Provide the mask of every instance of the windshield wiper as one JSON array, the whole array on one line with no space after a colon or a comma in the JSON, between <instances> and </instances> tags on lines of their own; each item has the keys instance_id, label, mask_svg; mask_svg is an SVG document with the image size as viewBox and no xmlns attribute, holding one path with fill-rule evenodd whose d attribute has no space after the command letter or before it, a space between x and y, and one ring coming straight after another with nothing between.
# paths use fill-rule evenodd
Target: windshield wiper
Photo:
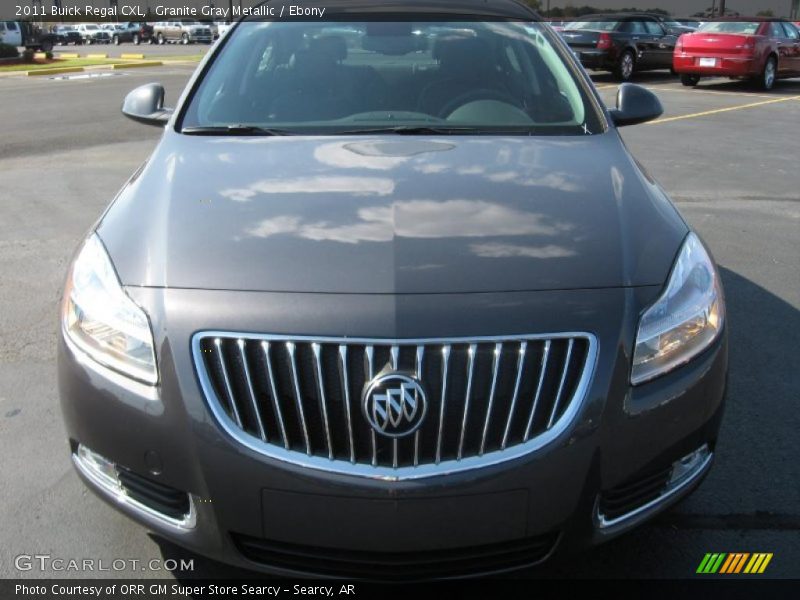
<instances>
[{"instance_id":1,"label":"windshield wiper","mask_svg":"<svg viewBox=\"0 0 800 600\"><path fill-rule=\"evenodd\" d=\"M334 134L346 135L394 134L401 135L483 135L490 134L494 135L499 134L506 133L510 135L526 134L530 134L529 129L496 130L484 129L476 127L458 126L397 126L393 127L369 128L338 131Z\"/></svg>"},{"instance_id":2,"label":"windshield wiper","mask_svg":"<svg viewBox=\"0 0 800 600\"><path fill-rule=\"evenodd\" d=\"M192 135L221 135L244 136L273 136L292 135L292 132L285 130L270 128L266 128L252 125L236 124L237 125L217 126L203 126L185 127L181 129L181 133Z\"/></svg>"}]
</instances>

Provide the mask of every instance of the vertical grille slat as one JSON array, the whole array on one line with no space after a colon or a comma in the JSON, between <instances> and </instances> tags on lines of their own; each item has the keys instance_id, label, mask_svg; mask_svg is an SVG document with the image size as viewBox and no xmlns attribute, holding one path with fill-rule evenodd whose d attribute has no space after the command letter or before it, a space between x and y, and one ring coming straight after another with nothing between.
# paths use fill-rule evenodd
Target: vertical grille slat
<instances>
[{"instance_id":1,"label":"vertical grille slat","mask_svg":"<svg viewBox=\"0 0 800 600\"><path fill-rule=\"evenodd\" d=\"M314 373L317 386L320 411L322 415L326 445L328 456L332 461L334 457L333 446L331 440L330 426L328 415L327 401L324 386L325 386L322 369L321 360L321 346L317 343L312 343L312 348L314 359L314 363L315 369Z\"/></svg>"},{"instance_id":2,"label":"vertical grille slat","mask_svg":"<svg viewBox=\"0 0 800 600\"><path fill-rule=\"evenodd\" d=\"M495 346L492 362L492 378L488 404L485 418L479 454L481 456L484 454L488 435L492 412L497 386L498 372L502 355L503 344L498 342Z\"/></svg>"},{"instance_id":3,"label":"vertical grille slat","mask_svg":"<svg viewBox=\"0 0 800 600\"><path fill-rule=\"evenodd\" d=\"M307 455L312 455L312 451L302 398L299 386L299 382L297 370L296 349L296 345L291 342L287 342L285 346L290 358L291 369L290 371L292 386L293 397L296 405L304 440Z\"/></svg>"},{"instance_id":4,"label":"vertical grille slat","mask_svg":"<svg viewBox=\"0 0 800 600\"><path fill-rule=\"evenodd\" d=\"M512 424L515 414L523 372L523 369L527 351L527 342L523 340L520 344L516 370L516 375L510 409L507 418L501 445L503 451L507 446Z\"/></svg>"},{"instance_id":5,"label":"vertical grille slat","mask_svg":"<svg viewBox=\"0 0 800 600\"><path fill-rule=\"evenodd\" d=\"M270 352L270 342L266 341L261 341L261 347L267 373L267 377L269 388L269 393L277 419L283 445L287 451L290 447L279 398L277 391Z\"/></svg>"},{"instance_id":6,"label":"vertical grille slat","mask_svg":"<svg viewBox=\"0 0 800 600\"><path fill-rule=\"evenodd\" d=\"M230 410L237 424L241 429L242 425L242 422L235 396L228 373L228 371L222 345L222 340L218 338L214 341L217 352L216 354L223 377L225 393L228 401Z\"/></svg>"},{"instance_id":7,"label":"vertical grille slat","mask_svg":"<svg viewBox=\"0 0 800 600\"><path fill-rule=\"evenodd\" d=\"M467 378L466 389L464 399L464 406L457 455L457 460L461 460L463 456L463 450L466 436L470 405L470 397L472 393L472 387L475 362L475 357L477 349L477 344L470 344L467 353Z\"/></svg>"},{"instance_id":8,"label":"vertical grille slat","mask_svg":"<svg viewBox=\"0 0 800 600\"><path fill-rule=\"evenodd\" d=\"M350 401L349 381L347 355L347 345L340 344L338 347L339 357L339 368L340 384L343 394L343 398L348 434L348 446L350 462L354 464L356 462L352 419Z\"/></svg>"},{"instance_id":9,"label":"vertical grille slat","mask_svg":"<svg viewBox=\"0 0 800 600\"><path fill-rule=\"evenodd\" d=\"M530 438L531 431L536 414L537 407L538 407L545 378L548 361L551 345L551 341L547 340L545 343L544 350L542 356L539 377L535 395L531 409L523 441L528 441Z\"/></svg>"},{"instance_id":10,"label":"vertical grille slat","mask_svg":"<svg viewBox=\"0 0 800 600\"><path fill-rule=\"evenodd\" d=\"M368 345L365 349L365 367L366 381L371 380L374 376L374 346ZM372 452L371 463L375 467L377 463L377 444L376 433L374 429L370 431Z\"/></svg>"},{"instance_id":11,"label":"vertical grille slat","mask_svg":"<svg viewBox=\"0 0 800 600\"><path fill-rule=\"evenodd\" d=\"M442 349L442 359L443 363L440 402L440 410L435 461L438 465L441 461L442 451L442 446L447 396L447 388L448 374L451 350L451 345L444 345Z\"/></svg>"},{"instance_id":12,"label":"vertical grille slat","mask_svg":"<svg viewBox=\"0 0 800 600\"><path fill-rule=\"evenodd\" d=\"M214 332L197 335L194 343L196 363L207 399L223 426L239 439L266 454L307 465L307 461L325 461L326 469L368 474L385 468L387 474L429 473L439 465L447 471L463 469L456 464L475 465L484 456L518 456L524 447L536 448L559 433L574 417L588 385L596 354L594 338L587 334L417 340L363 340L343 338L309 338ZM383 387L383 401L392 411L393 427L400 423L400 435L391 436L376 432L370 400L363 397L374 378L393 373L407 378L402 388ZM422 418L403 436L402 421Z\"/></svg>"},{"instance_id":13,"label":"vertical grille slat","mask_svg":"<svg viewBox=\"0 0 800 600\"><path fill-rule=\"evenodd\" d=\"M563 366L557 393L553 405L550 416L547 423L547 429L549 430L554 424L558 410L560 401L564 388L568 371L574 343L573 340L569 340L568 344L566 357Z\"/></svg>"},{"instance_id":14,"label":"vertical grille slat","mask_svg":"<svg viewBox=\"0 0 800 600\"><path fill-rule=\"evenodd\" d=\"M237 343L244 373L246 385L254 414L255 419L260 438L264 441L268 442L261 413L253 386L253 379L250 374L245 348L245 340L239 339Z\"/></svg>"}]
</instances>

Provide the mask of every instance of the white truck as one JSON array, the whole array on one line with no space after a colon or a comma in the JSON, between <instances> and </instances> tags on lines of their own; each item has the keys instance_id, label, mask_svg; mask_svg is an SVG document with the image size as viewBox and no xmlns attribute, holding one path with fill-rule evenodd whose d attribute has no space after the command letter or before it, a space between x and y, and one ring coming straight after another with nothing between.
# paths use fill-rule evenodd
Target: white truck
<instances>
[{"instance_id":1,"label":"white truck","mask_svg":"<svg viewBox=\"0 0 800 600\"><path fill-rule=\"evenodd\" d=\"M0 21L0 42L18 47L23 46L29 50L50 52L55 44L56 38L54 34L43 31L36 25L29 22L15 21Z\"/></svg>"}]
</instances>

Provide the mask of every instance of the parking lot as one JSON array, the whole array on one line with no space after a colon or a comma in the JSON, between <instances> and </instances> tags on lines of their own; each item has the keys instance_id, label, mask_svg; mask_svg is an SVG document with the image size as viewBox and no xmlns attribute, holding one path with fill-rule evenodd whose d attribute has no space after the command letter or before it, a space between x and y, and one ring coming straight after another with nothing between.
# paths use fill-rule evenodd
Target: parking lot
<instances>
[{"instance_id":1,"label":"parking lot","mask_svg":"<svg viewBox=\"0 0 800 600\"><path fill-rule=\"evenodd\" d=\"M576 577L691 577L705 552L774 552L768 575L800 578L800 461L800 412L797 405L800 382L800 355L796 347L800 320L800 80L780 81L772 93L755 92L745 84L718 80L688 90L665 72L638 77L637 81L659 93L667 113L654 123L623 129L623 138L647 170L665 187L687 219L707 241L721 267L728 300L731 358L728 404L719 442L716 466L694 495L654 522L589 553L561 560L531 574ZM76 244L132 171L148 156L160 131L124 119L118 109L127 90L157 80L167 88L167 103L174 102L192 71L190 66L165 67L63 79L0 77L0 140L0 431L4 451L0 490L0 577L41 576L38 571L19 572L14 569L14 555L43 553L66 558L136 559L144 563L153 558L195 558L194 571L180 576L239 576L242 572L189 554L153 536L97 499L78 479L71 466L57 399L54 359L59 295L67 263ZM595 81L607 103L613 102L617 84L600 74ZM129 569L114 576L172 577L169 572ZM139 46L142 52L186 53L185 46ZM108 46L109 54L131 48ZM81 576L85 573L64 572L50 575Z\"/></svg>"}]
</instances>

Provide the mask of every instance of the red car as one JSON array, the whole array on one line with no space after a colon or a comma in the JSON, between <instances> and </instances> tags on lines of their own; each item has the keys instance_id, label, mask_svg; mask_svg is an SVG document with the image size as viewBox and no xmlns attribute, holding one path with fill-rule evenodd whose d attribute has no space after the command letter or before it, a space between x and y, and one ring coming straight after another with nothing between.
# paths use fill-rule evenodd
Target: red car
<instances>
[{"instance_id":1,"label":"red car","mask_svg":"<svg viewBox=\"0 0 800 600\"><path fill-rule=\"evenodd\" d=\"M763 89L770 90L777 79L800 76L800 31L793 23L773 18L746 18L738 17L719 19L705 23L698 31L681 36L676 46L673 59L674 70L681 76L682 83L687 86L696 86L701 77L720 77L743 78L754 80Z\"/></svg>"}]
</instances>

